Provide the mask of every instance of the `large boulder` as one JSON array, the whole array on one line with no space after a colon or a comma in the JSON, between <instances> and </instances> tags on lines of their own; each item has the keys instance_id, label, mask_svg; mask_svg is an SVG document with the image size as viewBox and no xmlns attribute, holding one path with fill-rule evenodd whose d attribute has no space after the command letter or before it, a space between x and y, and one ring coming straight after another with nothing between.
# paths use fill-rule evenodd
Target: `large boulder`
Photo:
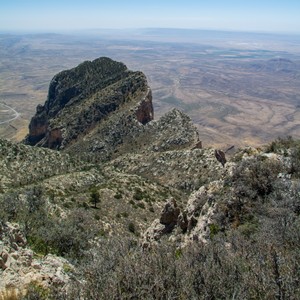
<instances>
[{"instance_id":1,"label":"large boulder","mask_svg":"<svg viewBox=\"0 0 300 300\"><path fill-rule=\"evenodd\" d=\"M180 213L180 210L178 206L177 208L177 204L175 200L175 199L172 198L167 201L167 202L161 213L160 219L160 223L167 226L174 227L177 222L178 217Z\"/></svg>"},{"instance_id":2,"label":"large boulder","mask_svg":"<svg viewBox=\"0 0 300 300\"><path fill-rule=\"evenodd\" d=\"M144 248L146 248L152 244L160 240L162 236L171 233L177 224L178 220L178 217L180 213L180 208L178 207L176 202L174 198L169 198L171 199L168 199L164 207L161 212L160 218L153 221L151 225L146 231L143 236L143 239L142 244Z\"/></svg>"}]
</instances>

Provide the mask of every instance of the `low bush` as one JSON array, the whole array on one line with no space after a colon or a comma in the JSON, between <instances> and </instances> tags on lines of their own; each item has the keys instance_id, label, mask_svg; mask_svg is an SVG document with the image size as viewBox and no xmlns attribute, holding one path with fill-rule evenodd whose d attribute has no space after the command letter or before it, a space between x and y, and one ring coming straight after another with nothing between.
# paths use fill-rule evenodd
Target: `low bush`
<instances>
[{"instance_id":1,"label":"low bush","mask_svg":"<svg viewBox=\"0 0 300 300\"><path fill-rule=\"evenodd\" d=\"M236 197L253 199L254 200L264 200L267 195L271 193L274 189L278 175L278 173L282 170L282 166L278 161L264 160L256 156L255 158L242 161L238 166L234 169L232 179L232 183Z\"/></svg>"},{"instance_id":2,"label":"low bush","mask_svg":"<svg viewBox=\"0 0 300 300\"><path fill-rule=\"evenodd\" d=\"M131 233L136 234L136 228L134 223L133 222L129 222L128 225L128 229Z\"/></svg>"}]
</instances>

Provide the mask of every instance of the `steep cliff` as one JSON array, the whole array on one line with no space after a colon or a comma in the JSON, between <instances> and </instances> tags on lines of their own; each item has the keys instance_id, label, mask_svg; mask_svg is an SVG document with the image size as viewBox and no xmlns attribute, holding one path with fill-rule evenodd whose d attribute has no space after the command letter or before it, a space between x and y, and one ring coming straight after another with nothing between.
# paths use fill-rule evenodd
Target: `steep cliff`
<instances>
[{"instance_id":1,"label":"steep cliff","mask_svg":"<svg viewBox=\"0 0 300 300\"><path fill-rule=\"evenodd\" d=\"M48 98L44 105L39 105L35 115L32 119L29 126L29 134L25 140L26 144L41 146L56 149L62 149L67 147L81 136L86 134L109 116L117 111L121 106L126 110L133 107L135 108L136 118L141 124L145 124L153 119L153 113L151 93L144 75L140 72L135 72L129 71L123 63L116 62L108 58L102 57L91 62L87 61L70 70L64 71L56 75L52 80L49 87Z\"/></svg>"},{"instance_id":2,"label":"steep cliff","mask_svg":"<svg viewBox=\"0 0 300 300\"><path fill-rule=\"evenodd\" d=\"M126 153L138 153L145 151L157 152L182 149L201 148L198 133L188 116L177 110L173 110L164 116L160 120L151 122L153 118L152 93L144 74L140 72L129 71L123 63L115 62L108 58L100 58L90 62L85 62L73 69L59 73L51 81L47 100L43 106L38 105L36 115L32 118L29 128L29 135L25 138L25 143L60 150L64 149L71 154L81 154L99 160L109 160Z\"/></svg>"}]
</instances>

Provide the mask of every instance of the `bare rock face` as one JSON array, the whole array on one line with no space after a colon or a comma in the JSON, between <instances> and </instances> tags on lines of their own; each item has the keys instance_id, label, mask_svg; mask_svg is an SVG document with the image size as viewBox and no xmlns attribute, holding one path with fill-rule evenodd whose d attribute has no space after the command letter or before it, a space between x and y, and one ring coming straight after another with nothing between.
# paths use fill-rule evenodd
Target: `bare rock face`
<instances>
[{"instance_id":1,"label":"bare rock face","mask_svg":"<svg viewBox=\"0 0 300 300\"><path fill-rule=\"evenodd\" d=\"M225 153L221 150L217 150L216 148L215 152L215 156L216 158L222 165L224 167L227 161L225 155Z\"/></svg>"},{"instance_id":2,"label":"bare rock face","mask_svg":"<svg viewBox=\"0 0 300 300\"><path fill-rule=\"evenodd\" d=\"M154 243L160 240L160 239L163 235L171 233L174 228L177 224L178 220L178 217L180 213L180 210L175 200L176 199L170 198L165 205L161 213L161 215L159 219L154 220L150 227L147 230L144 234L142 243L145 248Z\"/></svg>"},{"instance_id":3,"label":"bare rock face","mask_svg":"<svg viewBox=\"0 0 300 300\"><path fill-rule=\"evenodd\" d=\"M31 145L33 145L37 144L40 140L44 138L47 132L48 124L48 120L45 110L44 112L44 107L40 104L37 108L37 112L35 116L32 119L29 125L29 134L27 137L26 142Z\"/></svg>"},{"instance_id":4,"label":"bare rock face","mask_svg":"<svg viewBox=\"0 0 300 300\"><path fill-rule=\"evenodd\" d=\"M17 224L8 223L0 224L0 294L6 290L6 287L16 290L16 293L22 293L30 283L34 282L46 288L53 284L65 289L70 281L70 278L67 272L73 269L72 265L65 259L50 254L42 258L36 258L33 251L26 247L27 243L26 239Z\"/></svg>"},{"instance_id":5,"label":"bare rock face","mask_svg":"<svg viewBox=\"0 0 300 300\"><path fill-rule=\"evenodd\" d=\"M160 218L160 223L167 226L172 226L174 227L177 222L177 219L180 212L180 210L177 206L177 205L176 201L172 198L170 199L169 199L164 208L162 211Z\"/></svg>"},{"instance_id":6,"label":"bare rock face","mask_svg":"<svg viewBox=\"0 0 300 300\"><path fill-rule=\"evenodd\" d=\"M137 121L144 125L153 120L154 113L153 110L152 100L152 96L150 88L148 88L147 94L140 103L139 107L137 108L136 115Z\"/></svg>"}]
</instances>

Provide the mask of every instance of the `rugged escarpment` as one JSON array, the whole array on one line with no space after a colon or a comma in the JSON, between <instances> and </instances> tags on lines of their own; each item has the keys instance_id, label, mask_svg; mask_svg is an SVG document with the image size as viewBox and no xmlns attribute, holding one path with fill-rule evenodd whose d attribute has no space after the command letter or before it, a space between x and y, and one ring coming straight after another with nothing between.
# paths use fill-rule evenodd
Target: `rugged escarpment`
<instances>
[{"instance_id":1,"label":"rugged escarpment","mask_svg":"<svg viewBox=\"0 0 300 300\"><path fill-rule=\"evenodd\" d=\"M300 142L291 138L275 141L267 147L240 149L234 156L225 158L225 152L202 147L198 133L189 117L174 108L158 120L153 120L152 96L143 73L128 71L124 65L102 58L56 75L50 85L48 100L44 106L39 106L31 124L27 143L44 147L36 147L0 140L0 299L9 299L10 293L27 294L25 299L168 299L221 299L234 298L243 299L262 298L299 299L299 289L300 175ZM57 151L45 147L63 150Z\"/></svg>"},{"instance_id":2,"label":"rugged escarpment","mask_svg":"<svg viewBox=\"0 0 300 300\"><path fill-rule=\"evenodd\" d=\"M38 105L36 115L32 118L29 128L29 134L26 138L25 143L60 150L64 149L71 154L78 153L102 161L106 161L127 153L140 153L144 151L157 152L184 149L201 148L198 133L190 118L181 112L174 109L157 121L153 121L152 94L144 73L129 71L123 63L115 62L108 58L100 58L90 62L85 62L73 69L61 72L53 78L50 84L48 98L44 106Z\"/></svg>"},{"instance_id":3,"label":"rugged escarpment","mask_svg":"<svg viewBox=\"0 0 300 300\"><path fill-rule=\"evenodd\" d=\"M73 143L81 136L86 134L107 118L110 115L116 113L118 109L122 106L122 110L132 109L138 122L145 124L153 119L153 113L151 92L147 84L145 76L140 72L135 72L129 71L123 63L116 62L108 58L102 57L91 62L87 61L70 70L64 71L55 76L52 80L49 87L48 98L44 105L39 105L35 115L32 119L29 126L29 134L25 140L26 144L46 147L54 149L62 149Z\"/></svg>"}]
</instances>

